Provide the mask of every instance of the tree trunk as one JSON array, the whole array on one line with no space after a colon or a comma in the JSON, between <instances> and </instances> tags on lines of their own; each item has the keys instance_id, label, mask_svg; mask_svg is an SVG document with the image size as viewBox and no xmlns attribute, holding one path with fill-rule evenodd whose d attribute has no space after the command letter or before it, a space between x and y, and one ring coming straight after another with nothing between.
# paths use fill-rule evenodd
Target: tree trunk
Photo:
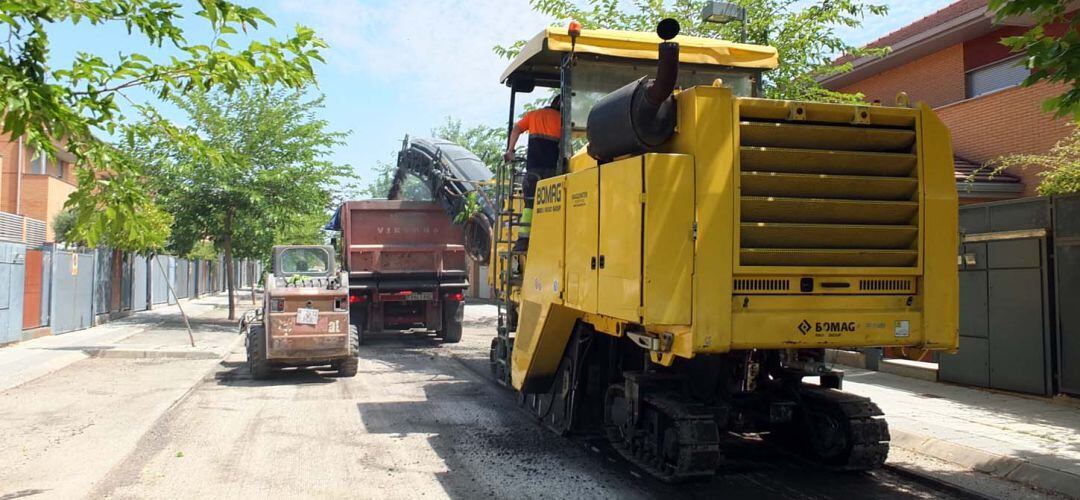
<instances>
[{"instance_id":1,"label":"tree trunk","mask_svg":"<svg viewBox=\"0 0 1080 500\"><path fill-rule=\"evenodd\" d=\"M226 213L224 224L223 246L225 261L226 286L228 297L228 319L232 320L236 320L235 307L235 282L232 249L232 223L234 215L234 211L231 207Z\"/></svg>"}]
</instances>

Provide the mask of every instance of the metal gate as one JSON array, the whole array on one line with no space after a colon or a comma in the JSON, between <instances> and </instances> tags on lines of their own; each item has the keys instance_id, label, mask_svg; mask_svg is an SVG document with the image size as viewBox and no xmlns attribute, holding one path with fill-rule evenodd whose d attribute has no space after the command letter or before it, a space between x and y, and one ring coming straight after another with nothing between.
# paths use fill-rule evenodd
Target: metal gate
<instances>
[{"instance_id":1,"label":"metal gate","mask_svg":"<svg viewBox=\"0 0 1080 500\"><path fill-rule=\"evenodd\" d=\"M164 264L167 271L166 294L166 303L171 305L176 303L178 298L176 295L177 291L177 259L172 256L163 256L165 260L162 263Z\"/></svg>"},{"instance_id":2,"label":"metal gate","mask_svg":"<svg viewBox=\"0 0 1080 500\"><path fill-rule=\"evenodd\" d=\"M132 266L132 292L131 297L132 311L142 311L147 309L148 305L148 260L146 256L138 255L131 256Z\"/></svg>"},{"instance_id":3,"label":"metal gate","mask_svg":"<svg viewBox=\"0 0 1080 500\"><path fill-rule=\"evenodd\" d=\"M23 297L26 247L22 244L14 243L0 243L0 345L21 340L23 318Z\"/></svg>"},{"instance_id":4,"label":"metal gate","mask_svg":"<svg viewBox=\"0 0 1080 500\"><path fill-rule=\"evenodd\" d=\"M1055 278L1058 343L1058 378L1060 391L1080 396L1080 195L1054 197L1054 224Z\"/></svg>"},{"instance_id":5,"label":"metal gate","mask_svg":"<svg viewBox=\"0 0 1080 500\"><path fill-rule=\"evenodd\" d=\"M65 251L57 251L53 254L51 316L52 334L60 334L86 328L92 325L92 318L94 291L94 269L95 259L94 254Z\"/></svg>"},{"instance_id":6,"label":"metal gate","mask_svg":"<svg viewBox=\"0 0 1080 500\"><path fill-rule=\"evenodd\" d=\"M1051 209L1048 198L1033 199L974 205L961 208L960 225L964 234L958 262L960 270L960 345L957 355L941 355L939 376L942 380L1028 393L1048 395L1053 393L1052 364L1052 331L1049 233Z\"/></svg>"},{"instance_id":7,"label":"metal gate","mask_svg":"<svg viewBox=\"0 0 1080 500\"><path fill-rule=\"evenodd\" d=\"M177 298L183 299L189 297L190 274L190 267L189 262L185 259L175 259L175 277L175 291Z\"/></svg>"},{"instance_id":8,"label":"metal gate","mask_svg":"<svg viewBox=\"0 0 1080 500\"><path fill-rule=\"evenodd\" d=\"M43 270L43 250L39 248L27 248L25 256L23 302L23 323L22 328L25 330L39 328L42 324L43 281L45 274Z\"/></svg>"},{"instance_id":9,"label":"metal gate","mask_svg":"<svg viewBox=\"0 0 1080 500\"><path fill-rule=\"evenodd\" d=\"M121 274L120 311L128 311L132 310L133 278L133 255L129 253L124 253L122 257Z\"/></svg>"},{"instance_id":10,"label":"metal gate","mask_svg":"<svg viewBox=\"0 0 1080 500\"><path fill-rule=\"evenodd\" d=\"M113 274L112 270L113 252L111 249L107 249L101 248L94 251L95 262L93 280L94 280L93 301L93 316L107 315L110 310L112 291Z\"/></svg>"},{"instance_id":11,"label":"metal gate","mask_svg":"<svg viewBox=\"0 0 1080 500\"><path fill-rule=\"evenodd\" d=\"M151 277L150 282L150 289L151 305L165 304L168 300L167 279L168 281L168 263L165 256L159 255L155 255L149 259L150 263L149 273Z\"/></svg>"}]
</instances>

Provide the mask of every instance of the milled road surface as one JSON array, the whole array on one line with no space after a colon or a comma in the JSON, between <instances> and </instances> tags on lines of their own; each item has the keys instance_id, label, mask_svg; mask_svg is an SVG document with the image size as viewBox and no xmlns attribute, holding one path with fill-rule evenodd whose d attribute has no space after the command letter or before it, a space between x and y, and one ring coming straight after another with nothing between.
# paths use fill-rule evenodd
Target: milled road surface
<instances>
[{"instance_id":1,"label":"milled road surface","mask_svg":"<svg viewBox=\"0 0 1080 500\"><path fill-rule=\"evenodd\" d=\"M100 368L105 360L88 360L32 384L67 383L55 378L87 371L97 377L84 382L105 386L110 395L97 401L100 420L113 419L95 432L138 437L113 460L109 449L70 445L56 460L57 468L28 467L16 490L4 487L0 470L0 499L25 496L115 498L427 498L675 498L949 498L953 493L885 470L868 474L830 474L775 455L763 446L750 445L738 451L745 461L710 481L671 486L644 477L597 440L555 437L516 408L513 395L487 378L487 347L491 337L494 308L470 305L463 342L449 347L416 335L368 339L356 378L340 378L314 371L286 372L269 381L252 381L246 371L242 346L196 384L178 403L155 417L119 419L107 410L124 406L127 397L151 414L148 394L183 390L174 383L146 382L142 392L122 381L115 393ZM154 371L162 381L185 378L168 370L181 370L192 362L173 361ZM48 434L27 442L27 461L48 452ZM67 406L25 417L28 432L35 432L33 420L63 411L79 413L79 407Z\"/></svg>"}]
</instances>

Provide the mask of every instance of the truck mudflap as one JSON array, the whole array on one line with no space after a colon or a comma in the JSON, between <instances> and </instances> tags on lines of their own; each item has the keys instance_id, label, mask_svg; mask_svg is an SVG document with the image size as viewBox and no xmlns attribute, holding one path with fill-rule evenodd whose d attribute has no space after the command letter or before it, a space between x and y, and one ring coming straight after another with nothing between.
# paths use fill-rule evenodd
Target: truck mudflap
<instances>
[{"instance_id":1,"label":"truck mudflap","mask_svg":"<svg viewBox=\"0 0 1080 500\"><path fill-rule=\"evenodd\" d=\"M268 319L274 327L269 330L274 333L267 340L268 344L267 348L268 360L286 361L292 359L330 359L347 357L351 355L349 343L349 321L347 312L321 312L315 325L297 324L295 313L272 313Z\"/></svg>"}]
</instances>

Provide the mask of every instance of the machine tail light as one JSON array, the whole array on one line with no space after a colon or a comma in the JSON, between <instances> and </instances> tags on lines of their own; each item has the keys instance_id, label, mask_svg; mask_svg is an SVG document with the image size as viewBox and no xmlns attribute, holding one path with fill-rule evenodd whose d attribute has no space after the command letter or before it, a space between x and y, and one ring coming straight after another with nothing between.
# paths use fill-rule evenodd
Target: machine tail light
<instances>
[{"instance_id":1,"label":"machine tail light","mask_svg":"<svg viewBox=\"0 0 1080 500\"><path fill-rule=\"evenodd\" d=\"M457 302L463 301L464 298L463 293L459 291L460 292L454 292L446 294L446 299L450 301L459 301Z\"/></svg>"},{"instance_id":2,"label":"machine tail light","mask_svg":"<svg viewBox=\"0 0 1080 500\"><path fill-rule=\"evenodd\" d=\"M270 303L272 312L285 312L285 303L284 299L272 299L271 304Z\"/></svg>"}]
</instances>

